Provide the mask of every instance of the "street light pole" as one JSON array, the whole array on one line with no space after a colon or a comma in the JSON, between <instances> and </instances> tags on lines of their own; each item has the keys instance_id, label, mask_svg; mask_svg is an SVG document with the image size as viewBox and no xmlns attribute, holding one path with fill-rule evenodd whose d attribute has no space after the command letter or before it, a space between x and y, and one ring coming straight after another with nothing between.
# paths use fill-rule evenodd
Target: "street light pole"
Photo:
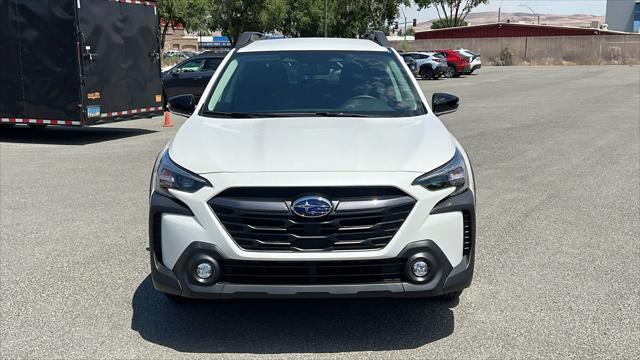
<instances>
[{"instance_id":1,"label":"street light pole","mask_svg":"<svg viewBox=\"0 0 640 360\"><path fill-rule=\"evenodd\" d=\"M524 4L519 4L519 6L525 7L529 9L536 18L537 16L537 24L540 25L540 16L536 14L534 10L530 7Z\"/></svg>"}]
</instances>

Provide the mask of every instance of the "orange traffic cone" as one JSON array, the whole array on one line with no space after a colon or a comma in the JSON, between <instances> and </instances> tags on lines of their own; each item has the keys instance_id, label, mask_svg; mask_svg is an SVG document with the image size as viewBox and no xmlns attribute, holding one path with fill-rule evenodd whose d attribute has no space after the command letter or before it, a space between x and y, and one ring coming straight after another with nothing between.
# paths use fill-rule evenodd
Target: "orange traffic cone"
<instances>
[{"instance_id":1,"label":"orange traffic cone","mask_svg":"<svg viewBox=\"0 0 640 360\"><path fill-rule=\"evenodd\" d=\"M164 123L163 127L172 127L170 112L166 111L164 113Z\"/></svg>"}]
</instances>

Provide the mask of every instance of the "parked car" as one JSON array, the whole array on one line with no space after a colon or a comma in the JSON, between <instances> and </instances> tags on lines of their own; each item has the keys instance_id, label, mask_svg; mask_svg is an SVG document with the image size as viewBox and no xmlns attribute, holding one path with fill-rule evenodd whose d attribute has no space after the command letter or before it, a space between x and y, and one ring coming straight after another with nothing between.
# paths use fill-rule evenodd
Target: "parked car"
<instances>
[{"instance_id":1,"label":"parked car","mask_svg":"<svg viewBox=\"0 0 640 360\"><path fill-rule=\"evenodd\" d=\"M412 57L416 62L416 66L414 71L414 75L418 75L423 79L437 79L446 72L447 68L446 62L441 61L441 59L435 56L436 54L432 52L409 52L400 54L404 57Z\"/></svg>"},{"instance_id":2,"label":"parked car","mask_svg":"<svg viewBox=\"0 0 640 360\"><path fill-rule=\"evenodd\" d=\"M451 94L433 94L431 109L417 82L382 32L375 32L364 39L294 38L266 41L260 33L243 33L198 103L191 94L169 99L169 111L190 116L158 157L152 173L149 215L151 283L171 300L186 298L300 297L441 297L455 300L472 282L475 246L475 187L467 153L437 117L457 110L459 99Z\"/></svg>"},{"instance_id":3,"label":"parked car","mask_svg":"<svg viewBox=\"0 0 640 360\"><path fill-rule=\"evenodd\" d=\"M186 58L190 58L195 56L199 54L198 53L194 51L181 51L181 55L182 55Z\"/></svg>"},{"instance_id":4,"label":"parked car","mask_svg":"<svg viewBox=\"0 0 640 360\"><path fill-rule=\"evenodd\" d=\"M416 60L412 57L408 55L402 55L403 59L409 68L411 70L412 74L417 75L417 64Z\"/></svg>"},{"instance_id":5,"label":"parked car","mask_svg":"<svg viewBox=\"0 0 640 360\"><path fill-rule=\"evenodd\" d=\"M443 56L446 60L448 67L444 75L449 78L454 77L458 77L462 74L467 73L470 69L470 62L468 58L459 54L455 50L445 49L441 49L439 50L435 50L435 52Z\"/></svg>"},{"instance_id":6,"label":"parked car","mask_svg":"<svg viewBox=\"0 0 640 360\"><path fill-rule=\"evenodd\" d=\"M179 63L168 71L163 72L162 79L163 90L165 99L169 99L174 96L179 95L190 94L196 96L200 96L213 74L228 52L219 52L209 51L185 60Z\"/></svg>"},{"instance_id":7,"label":"parked car","mask_svg":"<svg viewBox=\"0 0 640 360\"><path fill-rule=\"evenodd\" d=\"M481 59L480 55L476 53L466 49L458 49L457 51L460 55L465 56L469 58L471 69L467 72L470 74L477 70L481 68Z\"/></svg>"}]
</instances>

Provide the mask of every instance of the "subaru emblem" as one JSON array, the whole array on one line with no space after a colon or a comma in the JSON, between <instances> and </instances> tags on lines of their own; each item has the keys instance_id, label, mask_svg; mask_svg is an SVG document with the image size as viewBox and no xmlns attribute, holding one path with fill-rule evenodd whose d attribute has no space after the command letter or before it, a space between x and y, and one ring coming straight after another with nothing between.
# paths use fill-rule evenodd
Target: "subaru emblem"
<instances>
[{"instance_id":1,"label":"subaru emblem","mask_svg":"<svg viewBox=\"0 0 640 360\"><path fill-rule=\"evenodd\" d=\"M322 197L314 196L306 196L308 197L303 197L296 200L292 203L291 208L294 213L299 216L307 218L317 218L322 217L329 214L333 209L333 204L327 199Z\"/></svg>"}]
</instances>

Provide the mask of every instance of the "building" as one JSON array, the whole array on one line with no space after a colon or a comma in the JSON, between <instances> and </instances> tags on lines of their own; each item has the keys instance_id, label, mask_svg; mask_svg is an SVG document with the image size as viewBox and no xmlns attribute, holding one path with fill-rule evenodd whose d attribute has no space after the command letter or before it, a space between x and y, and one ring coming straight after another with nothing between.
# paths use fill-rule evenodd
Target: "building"
<instances>
[{"instance_id":1,"label":"building","mask_svg":"<svg viewBox=\"0 0 640 360\"><path fill-rule=\"evenodd\" d=\"M640 32L640 0L608 0L606 10L606 22L610 30L613 30L636 33Z\"/></svg>"},{"instance_id":2,"label":"building","mask_svg":"<svg viewBox=\"0 0 640 360\"><path fill-rule=\"evenodd\" d=\"M188 34L182 24L175 24L172 26L168 26L165 38L164 48L163 51L173 50L180 51L194 51L198 50L198 37ZM160 23L160 32L162 32L165 24L161 18Z\"/></svg>"},{"instance_id":3,"label":"building","mask_svg":"<svg viewBox=\"0 0 640 360\"><path fill-rule=\"evenodd\" d=\"M473 25L461 27L431 30L417 32L415 36L416 40L435 39L456 39L479 38L500 38L523 37L567 36L585 36L623 34L620 32L607 30L596 28L586 28L562 26L538 25L511 23L491 23L493 24Z\"/></svg>"},{"instance_id":4,"label":"building","mask_svg":"<svg viewBox=\"0 0 640 360\"><path fill-rule=\"evenodd\" d=\"M217 35L219 36L200 36L198 39L198 45L201 50L220 49L231 48L231 42L228 36Z\"/></svg>"}]
</instances>

